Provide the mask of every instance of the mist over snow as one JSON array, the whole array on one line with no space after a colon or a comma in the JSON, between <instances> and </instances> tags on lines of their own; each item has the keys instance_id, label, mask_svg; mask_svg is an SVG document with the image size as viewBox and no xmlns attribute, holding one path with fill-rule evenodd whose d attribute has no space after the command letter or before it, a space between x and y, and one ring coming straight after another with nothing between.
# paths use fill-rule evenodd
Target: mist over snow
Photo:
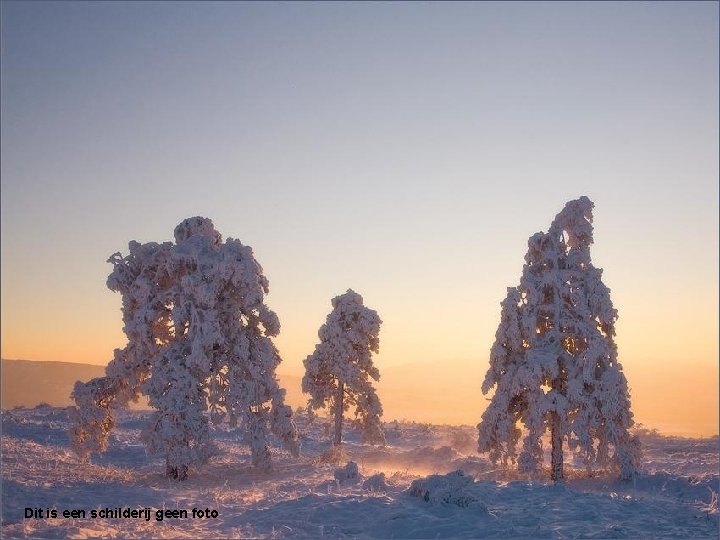
<instances>
[{"instance_id":1,"label":"mist over snow","mask_svg":"<svg viewBox=\"0 0 720 540\"><path fill-rule=\"evenodd\" d=\"M300 458L293 458L276 440L272 440L273 471L263 473L252 467L250 449L241 439L241 432L227 427L213 428L213 437L222 452L194 470L183 484L163 476L162 458L148 456L139 436L151 413L142 411L120 412L106 452L84 463L70 450L68 412L64 408L43 407L2 411L2 538L98 537L127 538L464 538L493 537L532 538L718 538L718 438L690 439L664 437L649 431L639 431L645 454L635 482L621 482L613 475L586 476L583 463L566 452L566 482L558 484L497 468L476 452L476 432L473 427L396 422L385 422L386 447L361 445L361 432L348 426L345 431L344 453L336 463L324 461L322 457L332 441L331 419L319 417L311 425L304 413L295 415L302 446ZM23 518L25 507L62 510L149 509L151 519L137 518L105 519ZM217 510L218 518L156 519L156 511L195 509Z\"/></svg>"}]
</instances>

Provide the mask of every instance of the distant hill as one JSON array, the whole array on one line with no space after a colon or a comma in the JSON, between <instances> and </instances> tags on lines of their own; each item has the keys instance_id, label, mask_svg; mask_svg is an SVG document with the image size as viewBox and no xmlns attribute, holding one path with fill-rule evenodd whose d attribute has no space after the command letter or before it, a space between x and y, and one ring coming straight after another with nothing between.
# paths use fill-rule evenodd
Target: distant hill
<instances>
[{"instance_id":1,"label":"distant hill","mask_svg":"<svg viewBox=\"0 0 720 540\"><path fill-rule=\"evenodd\" d=\"M382 377L376 386L384 411L383 420L387 421L404 419L437 424L445 423L475 425L486 407L490 396L484 396L480 389L486 367L481 361L452 360L391 366L378 365ZM680 378L682 366L673 371L661 370L657 374L633 379L633 409L636 420L648 427L655 427L664 433L685 436L704 436L717 433L717 371L711 376L699 370L693 376L691 389L698 389L699 399L679 399L677 388L668 393L668 381L675 375ZM2 360L1 385L1 407L5 409L17 406L33 407L42 402L61 407L71 405L70 394L77 380L85 381L104 374L104 366L77 363L12 360ZM294 409L307 404L307 397L301 393L301 375L279 373L280 386L287 390L286 403ZM131 408L147 408L146 399ZM658 400L658 395L676 396L672 399ZM697 418L705 419L706 423L688 420Z\"/></svg>"},{"instance_id":2,"label":"distant hill","mask_svg":"<svg viewBox=\"0 0 720 540\"><path fill-rule=\"evenodd\" d=\"M464 378L457 379L457 368L448 371L449 363L434 363L397 366L388 366L381 371L381 378L377 388L385 411L384 420L403 419L440 423L450 422L472 424L477 422L486 403L479 391L480 375L479 367L475 364L463 365ZM85 381L104 375L104 366L79 363L15 360L2 360L2 394L1 407L5 409L17 406L33 407L42 402L61 407L72 405L70 395L77 380ZM301 376L279 373L280 386L287 390L286 401L293 408L306 405L307 397L301 393ZM131 408L147 408L147 399L142 399Z\"/></svg>"},{"instance_id":3,"label":"distant hill","mask_svg":"<svg viewBox=\"0 0 720 540\"><path fill-rule=\"evenodd\" d=\"M3 409L10 408L17 406L32 407L42 402L55 406L67 406L71 404L70 394L77 380L87 381L95 377L104 375L104 367L95 365L63 362L30 361L22 360L8 360L2 359L1 388L2 392L1 405Z\"/></svg>"},{"instance_id":4,"label":"distant hill","mask_svg":"<svg viewBox=\"0 0 720 540\"><path fill-rule=\"evenodd\" d=\"M16 406L33 407L43 402L53 406L63 407L74 404L70 396L76 381L86 381L105 374L105 366L78 363L18 360L7 360L3 359L1 365L2 370L0 375L2 396L0 406L5 410ZM286 402L294 408L305 403L300 388L300 377L280 374L279 378L282 386L287 389ZM147 401L142 398L137 404L133 404L131 408L147 408Z\"/></svg>"}]
</instances>

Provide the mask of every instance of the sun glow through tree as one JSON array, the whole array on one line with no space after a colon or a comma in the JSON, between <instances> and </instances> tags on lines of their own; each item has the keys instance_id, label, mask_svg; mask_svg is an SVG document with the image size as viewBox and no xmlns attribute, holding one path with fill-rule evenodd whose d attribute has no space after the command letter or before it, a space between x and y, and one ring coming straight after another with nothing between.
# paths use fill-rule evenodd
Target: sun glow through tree
<instances>
[{"instance_id":1,"label":"sun glow through tree","mask_svg":"<svg viewBox=\"0 0 720 540\"><path fill-rule=\"evenodd\" d=\"M520 285L509 289L501 307L501 319L490 355L490 366L482 386L483 394L495 386L495 393L478 426L478 450L488 453L494 462L517 462L520 472L534 472L540 468L543 456L540 438L546 430L550 431L552 480L563 479L563 442L582 456L588 469L594 466L617 468L623 479L631 478L638 468L640 452L638 439L628 432L633 423L627 382L617 358L617 348L614 341L617 312L610 299L610 291L601 281L602 270L594 267L590 258L590 246L593 242L592 213L593 203L585 196L568 203L556 217L547 233L537 233L530 238ZM522 433L517 424L522 424L526 430L519 455L516 449Z\"/></svg>"}]
</instances>

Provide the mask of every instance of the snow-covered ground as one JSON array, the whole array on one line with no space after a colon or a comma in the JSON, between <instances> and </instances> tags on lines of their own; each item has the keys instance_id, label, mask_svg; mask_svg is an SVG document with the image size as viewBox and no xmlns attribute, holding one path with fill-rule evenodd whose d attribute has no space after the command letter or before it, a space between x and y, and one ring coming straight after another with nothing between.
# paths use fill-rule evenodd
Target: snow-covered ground
<instances>
[{"instance_id":1,"label":"snow-covered ground","mask_svg":"<svg viewBox=\"0 0 720 540\"><path fill-rule=\"evenodd\" d=\"M221 453L181 484L164 478L164 461L147 455L139 437L148 412L125 412L120 415L107 453L93 457L90 465L81 463L69 448L67 411L58 407L2 411L2 537L81 538L87 537L298 538L431 538L483 537L578 538L717 538L719 533L718 504L718 438L704 439L671 438L643 432L644 469L635 482L621 482L601 473L590 479L582 469L567 468L568 480L561 486L499 470L474 451L476 430L469 426L441 426L412 423L386 423L388 445L383 448L360 445L358 434L349 429L341 463L327 462L328 437L322 418L309 425L302 415L296 418L303 437L302 457L295 459L279 449L274 450L275 471L262 475L249 466L249 452L237 431L219 430L214 433ZM148 522L144 517L114 519L61 517L63 510L97 510L120 508L150 509ZM25 508L58 510L58 518L25 518ZM156 519L158 511L187 510L189 518ZM217 510L218 518L191 518L192 508ZM357 464L359 476L355 477L351 466L340 471L349 460ZM572 466L572 455L566 454L567 464Z\"/></svg>"}]
</instances>

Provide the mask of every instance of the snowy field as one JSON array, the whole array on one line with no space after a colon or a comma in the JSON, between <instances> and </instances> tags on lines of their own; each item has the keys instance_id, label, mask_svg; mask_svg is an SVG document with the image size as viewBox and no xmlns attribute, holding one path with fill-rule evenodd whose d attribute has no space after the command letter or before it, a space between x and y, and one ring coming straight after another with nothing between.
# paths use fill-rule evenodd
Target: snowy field
<instances>
[{"instance_id":1,"label":"snowy field","mask_svg":"<svg viewBox=\"0 0 720 540\"><path fill-rule=\"evenodd\" d=\"M301 457L295 460L281 450L274 450L275 471L263 475L249 467L249 453L236 431L222 430L214 433L221 453L181 484L164 478L164 461L147 455L139 437L148 412L121 413L107 453L93 457L90 465L81 464L69 448L67 411L58 407L2 411L2 538L154 537L229 538L707 538L718 538L718 439L679 439L643 432L644 461L642 473L635 482L624 483L603 475L588 478L581 469L572 469L572 455L566 454L568 480L561 486L500 470L474 452L476 432L471 426L440 426L412 423L387 423L388 446L381 448L361 445L352 429L347 431L346 454L339 465L330 463L324 455L329 443L323 418L309 426L305 417L296 417L303 444ZM147 516L132 518L90 518L90 512L117 508L150 509ZM57 510L58 518L25 518L25 508ZM192 518L192 508L217 511L217 518ZM166 517L158 522L158 512L188 510L188 517ZM61 517L64 510L85 510L87 518ZM358 464L358 477L346 473L353 468L339 471L349 460Z\"/></svg>"}]
</instances>

